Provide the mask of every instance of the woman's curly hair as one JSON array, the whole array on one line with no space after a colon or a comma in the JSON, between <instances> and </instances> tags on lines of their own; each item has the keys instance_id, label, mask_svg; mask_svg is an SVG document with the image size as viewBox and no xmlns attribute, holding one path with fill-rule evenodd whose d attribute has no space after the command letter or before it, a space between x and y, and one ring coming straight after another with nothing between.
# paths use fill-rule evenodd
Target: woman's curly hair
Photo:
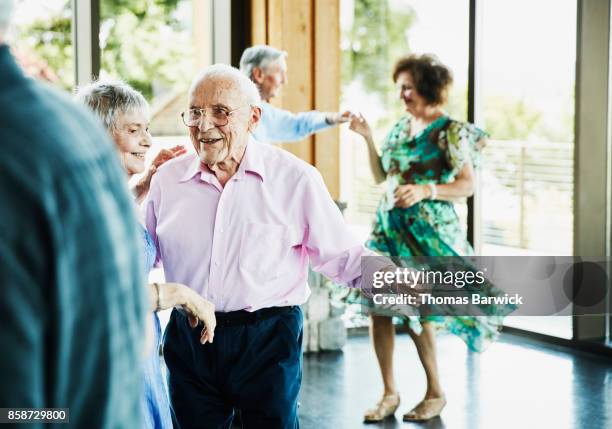
<instances>
[{"instance_id":1,"label":"woman's curly hair","mask_svg":"<svg viewBox=\"0 0 612 429\"><path fill-rule=\"evenodd\" d=\"M448 95L448 91L453 82L453 76L451 71L448 67L441 63L435 55L431 54L423 54L421 55L413 54L401 58L397 61L393 69L393 79L395 83L402 72L409 72L411 76L417 92L431 105L441 105L446 103Z\"/></svg>"}]
</instances>

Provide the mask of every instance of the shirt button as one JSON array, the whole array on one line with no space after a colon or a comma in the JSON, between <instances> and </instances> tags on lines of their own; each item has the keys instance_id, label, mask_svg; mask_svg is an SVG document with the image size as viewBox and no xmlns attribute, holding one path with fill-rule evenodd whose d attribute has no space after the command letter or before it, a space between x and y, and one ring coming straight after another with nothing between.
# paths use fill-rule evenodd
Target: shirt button
<instances>
[{"instance_id":1,"label":"shirt button","mask_svg":"<svg viewBox=\"0 0 612 429\"><path fill-rule=\"evenodd\" d=\"M218 266L219 264L218 260L217 262L216 260L214 263L215 266Z\"/></svg>"}]
</instances>

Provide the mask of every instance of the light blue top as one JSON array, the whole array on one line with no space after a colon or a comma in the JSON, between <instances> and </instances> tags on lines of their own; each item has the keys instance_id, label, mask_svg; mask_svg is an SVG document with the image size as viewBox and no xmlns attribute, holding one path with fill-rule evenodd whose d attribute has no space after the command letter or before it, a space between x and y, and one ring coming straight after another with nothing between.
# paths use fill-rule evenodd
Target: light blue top
<instances>
[{"instance_id":1,"label":"light blue top","mask_svg":"<svg viewBox=\"0 0 612 429\"><path fill-rule=\"evenodd\" d=\"M318 131L334 126L334 124L327 123L325 113L317 111L302 112L295 114L285 110L275 107L268 103L264 102L261 104L262 114L261 120L253 135L254 139L261 143L290 142L300 140Z\"/></svg>"},{"instance_id":2,"label":"light blue top","mask_svg":"<svg viewBox=\"0 0 612 429\"><path fill-rule=\"evenodd\" d=\"M144 394L142 397L141 404L144 421L142 427L144 429L172 429L172 422L168 394L162 373L159 352L161 340L161 328L159 319L157 313L153 312L154 335L154 349L150 356L148 356L144 363ZM145 265L147 274L152 269L156 259L157 251L155 244L152 238L145 228L141 227L143 237L145 252Z\"/></svg>"}]
</instances>

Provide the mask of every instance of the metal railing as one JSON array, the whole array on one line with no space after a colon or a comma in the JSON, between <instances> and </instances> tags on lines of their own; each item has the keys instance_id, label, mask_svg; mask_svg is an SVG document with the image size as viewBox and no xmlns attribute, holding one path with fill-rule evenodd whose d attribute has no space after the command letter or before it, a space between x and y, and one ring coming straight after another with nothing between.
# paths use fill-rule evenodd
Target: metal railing
<instances>
[{"instance_id":1,"label":"metal railing","mask_svg":"<svg viewBox=\"0 0 612 429\"><path fill-rule=\"evenodd\" d=\"M529 249L540 249L561 252L571 252L573 237L573 178L574 174L573 143L565 143L491 140L483 153L483 165L481 186L483 218L483 234L485 243Z\"/></svg>"},{"instance_id":2,"label":"metal railing","mask_svg":"<svg viewBox=\"0 0 612 429\"><path fill-rule=\"evenodd\" d=\"M482 223L484 243L502 246L544 250L567 254L571 253L573 238L573 177L574 173L573 150L573 142L541 142L497 140L490 140L483 153L482 171L480 191L482 198ZM359 213L361 219L372 218L384 188L373 184L371 178L367 175L356 177L355 211Z\"/></svg>"}]
</instances>

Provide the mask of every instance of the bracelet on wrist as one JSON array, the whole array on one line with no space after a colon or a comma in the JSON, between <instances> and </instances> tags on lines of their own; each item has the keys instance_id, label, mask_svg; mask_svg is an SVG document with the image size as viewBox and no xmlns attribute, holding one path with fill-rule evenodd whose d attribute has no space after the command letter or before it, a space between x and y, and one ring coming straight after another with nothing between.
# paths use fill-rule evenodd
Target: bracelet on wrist
<instances>
[{"instance_id":1,"label":"bracelet on wrist","mask_svg":"<svg viewBox=\"0 0 612 429\"><path fill-rule=\"evenodd\" d=\"M437 189L435 183L428 183L427 186L429 188L430 194L428 198L428 199L433 200L435 200L437 196Z\"/></svg>"},{"instance_id":2,"label":"bracelet on wrist","mask_svg":"<svg viewBox=\"0 0 612 429\"><path fill-rule=\"evenodd\" d=\"M154 282L153 285L155 286L156 292L156 299L155 312L160 311L160 288L158 283Z\"/></svg>"}]
</instances>

